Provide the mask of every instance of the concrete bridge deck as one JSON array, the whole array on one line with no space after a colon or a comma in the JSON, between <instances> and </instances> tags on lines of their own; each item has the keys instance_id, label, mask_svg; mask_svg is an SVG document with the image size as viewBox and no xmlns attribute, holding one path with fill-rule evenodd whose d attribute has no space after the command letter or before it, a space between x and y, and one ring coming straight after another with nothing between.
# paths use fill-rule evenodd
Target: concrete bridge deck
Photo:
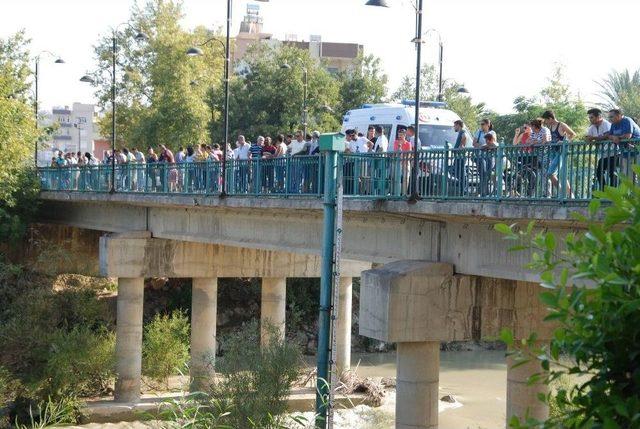
<instances>
[{"instance_id":1,"label":"concrete bridge deck","mask_svg":"<svg viewBox=\"0 0 640 429\"><path fill-rule=\"evenodd\" d=\"M585 205L566 206L557 203L450 201L421 201L411 205L404 201L344 199L344 225L343 256L347 259L378 263L412 259L452 263L456 273L524 281L535 281L538 277L521 269L531 257L525 252L508 252L508 246L494 230L494 225L501 222L526 224L533 219L542 227L555 231L561 237L570 232L583 229L584 225L571 217L571 211L586 212ZM147 231L155 238L316 255L320 253L322 238L322 200L312 197L269 198L241 197L228 198L170 195L85 193L60 191L46 191L41 193L42 204L38 221L109 232Z\"/></svg>"}]
</instances>

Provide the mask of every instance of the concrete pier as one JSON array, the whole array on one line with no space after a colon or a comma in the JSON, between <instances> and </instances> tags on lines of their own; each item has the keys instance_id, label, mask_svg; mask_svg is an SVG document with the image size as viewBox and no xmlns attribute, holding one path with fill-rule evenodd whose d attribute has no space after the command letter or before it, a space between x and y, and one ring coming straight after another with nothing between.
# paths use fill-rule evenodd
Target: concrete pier
<instances>
[{"instance_id":1,"label":"concrete pier","mask_svg":"<svg viewBox=\"0 0 640 429\"><path fill-rule=\"evenodd\" d=\"M542 372L539 360L532 360L515 368L511 368L515 364L513 357L507 357L507 393L506 416L507 425L512 416L518 416L521 420L528 416L539 420L544 420L548 418L549 414L549 410L547 405L538 399L538 394L542 393L546 395L549 391L548 385L541 383L537 383L532 385L528 385L527 380L531 375Z\"/></svg>"},{"instance_id":2,"label":"concrete pier","mask_svg":"<svg viewBox=\"0 0 640 429\"><path fill-rule=\"evenodd\" d=\"M352 306L352 277L341 277L339 283L339 290L338 313L336 337L337 341L337 360L336 364L339 374L344 371L350 369L351 351Z\"/></svg>"},{"instance_id":3,"label":"concrete pier","mask_svg":"<svg viewBox=\"0 0 640 429\"><path fill-rule=\"evenodd\" d=\"M144 278L118 278L118 285L116 341L116 370L117 376L115 388L115 402L136 402L140 401L141 376L143 316Z\"/></svg>"},{"instance_id":4,"label":"concrete pier","mask_svg":"<svg viewBox=\"0 0 640 429\"><path fill-rule=\"evenodd\" d=\"M278 330L277 340L283 341L285 337L286 298L286 278L282 277L273 278L265 277L262 280L261 311L261 344L266 345L272 337L267 328L269 326Z\"/></svg>"},{"instance_id":5,"label":"concrete pier","mask_svg":"<svg viewBox=\"0 0 640 429\"><path fill-rule=\"evenodd\" d=\"M397 343L397 375L396 398L396 429L427 429L438 428L438 396L440 343L435 341L427 342Z\"/></svg>"},{"instance_id":6,"label":"concrete pier","mask_svg":"<svg viewBox=\"0 0 640 429\"><path fill-rule=\"evenodd\" d=\"M213 377L215 369L216 335L217 301L217 278L193 278L192 283L191 339L191 361L190 365L191 391L201 391Z\"/></svg>"}]
</instances>

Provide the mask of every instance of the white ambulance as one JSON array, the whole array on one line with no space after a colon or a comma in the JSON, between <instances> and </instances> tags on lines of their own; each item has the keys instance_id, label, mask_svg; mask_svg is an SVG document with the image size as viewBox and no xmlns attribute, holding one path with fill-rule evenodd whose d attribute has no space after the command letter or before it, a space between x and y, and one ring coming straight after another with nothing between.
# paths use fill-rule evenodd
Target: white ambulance
<instances>
[{"instance_id":1,"label":"white ambulance","mask_svg":"<svg viewBox=\"0 0 640 429\"><path fill-rule=\"evenodd\" d=\"M399 103L365 104L361 108L348 111L344 116L341 130L342 134L349 129L354 129L358 132L362 132L366 136L369 126L381 125L390 143L388 148L391 152L399 128L405 128L414 124L415 112L415 101L404 100ZM454 145L457 137L452 124L461 118L454 112L448 109L445 102L421 102L419 113L419 140L423 149L444 147L445 142L449 142L450 146Z\"/></svg>"}]
</instances>

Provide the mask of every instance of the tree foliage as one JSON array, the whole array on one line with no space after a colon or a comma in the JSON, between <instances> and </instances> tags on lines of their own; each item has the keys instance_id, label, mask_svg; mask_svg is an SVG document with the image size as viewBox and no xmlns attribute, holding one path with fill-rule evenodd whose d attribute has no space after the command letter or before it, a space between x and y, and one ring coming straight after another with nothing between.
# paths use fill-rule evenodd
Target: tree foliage
<instances>
[{"instance_id":1,"label":"tree foliage","mask_svg":"<svg viewBox=\"0 0 640 429\"><path fill-rule=\"evenodd\" d=\"M388 77L380 68L380 59L372 55L359 55L353 66L345 71L339 72L336 77L339 83L339 99L337 107L337 112L341 115L352 109L357 108L366 103L378 103L382 102L386 95L386 88Z\"/></svg>"},{"instance_id":2,"label":"tree foliage","mask_svg":"<svg viewBox=\"0 0 640 429\"><path fill-rule=\"evenodd\" d=\"M574 381L568 387L563 384L541 400L553 403L560 411L544 423L530 419L510 421L512 427L576 428L636 428L640 426L640 245L640 187L625 178L619 188L607 188L589 205L589 217L575 215L577 220L586 223L588 232L568 234L563 247L552 232L534 233L533 223L524 231L516 232L513 227L498 225L496 229L506 234L506 238L525 243L515 247L533 250L533 260L529 267L541 273L542 285L546 290L540 294L540 300L550 309L546 320L558 324L548 348L520 348L518 360L538 359L542 373L533 376L530 382L541 381L550 384L564 376ZM502 336L511 347L515 346L512 334L506 330ZM533 335L525 342L532 345L537 337ZM611 202L606 208L601 208L602 201ZM635 174L640 174L640 168L636 167ZM603 212L604 221L598 220Z\"/></svg>"},{"instance_id":3,"label":"tree foliage","mask_svg":"<svg viewBox=\"0 0 640 429\"><path fill-rule=\"evenodd\" d=\"M438 93L438 77L434 65L422 66L421 72L420 97L422 101L436 100ZM399 101L403 99L414 100L416 88L415 81L415 74L408 74L403 77L399 86L390 98L395 101Z\"/></svg>"},{"instance_id":4,"label":"tree foliage","mask_svg":"<svg viewBox=\"0 0 640 429\"><path fill-rule=\"evenodd\" d=\"M142 7L134 6L127 26L123 26L115 33L118 47L116 61L117 93L117 136L120 143L124 141L133 146L152 146L163 144L170 146L197 144L207 139L209 122L211 117L207 95L210 88L220 86L224 59L221 44L213 43L202 46L204 55L202 59L187 58L186 52L189 48L217 35L213 32L200 27L191 32L181 29L180 22L183 16L181 3L173 0L150 0ZM102 135L111 135L111 104L112 33L101 39L95 48L97 68L94 73L96 92L100 104L106 112L100 124ZM140 30L148 36L147 41L137 42L133 39Z\"/></svg>"},{"instance_id":5,"label":"tree foliage","mask_svg":"<svg viewBox=\"0 0 640 429\"><path fill-rule=\"evenodd\" d=\"M35 211L36 206L37 184L31 170L33 148L40 135L36 129L30 90L31 71L29 64L31 60L28 50L29 41L22 31L4 39L0 39L0 237L2 241L15 240L23 233L29 218Z\"/></svg>"},{"instance_id":6,"label":"tree foliage","mask_svg":"<svg viewBox=\"0 0 640 429\"><path fill-rule=\"evenodd\" d=\"M618 71L613 71L602 81L598 83L601 89L600 95L603 100L601 106L605 109L619 108L623 110L624 114L633 118L638 122L640 119L640 69L632 73L628 70Z\"/></svg>"},{"instance_id":7,"label":"tree foliage","mask_svg":"<svg viewBox=\"0 0 640 429\"><path fill-rule=\"evenodd\" d=\"M587 123L587 116L585 106L581 99L573 94L569 85L565 82L563 66L557 65L548 81L547 86L541 89L537 96L528 98L524 96L519 96L514 99L514 113L501 115L496 113L488 113L492 121L499 138L504 138L508 144L512 141L516 128L521 126L525 123L540 116L546 110L553 110L558 120L566 123L580 136L585 134Z\"/></svg>"},{"instance_id":8,"label":"tree foliage","mask_svg":"<svg viewBox=\"0 0 640 429\"><path fill-rule=\"evenodd\" d=\"M338 105L339 84L321 64L310 56L308 52L287 45L275 46L260 44L252 46L244 59L244 73L233 76L231 84L230 117L230 140L235 141L235 135L241 133L252 139L261 134L271 136L301 128L303 120L304 67L308 74L308 92L307 101L309 130L328 131L338 129L340 124L335 114L324 108ZM223 93L222 89L215 94L215 105L223 106ZM284 64L288 64L291 68L282 68ZM222 125L220 120L216 125Z\"/></svg>"}]
</instances>

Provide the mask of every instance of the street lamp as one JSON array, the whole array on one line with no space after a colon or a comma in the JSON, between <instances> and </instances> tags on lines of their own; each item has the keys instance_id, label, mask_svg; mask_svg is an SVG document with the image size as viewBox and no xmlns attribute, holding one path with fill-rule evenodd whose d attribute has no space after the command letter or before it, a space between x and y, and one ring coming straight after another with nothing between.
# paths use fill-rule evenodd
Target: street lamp
<instances>
[{"instance_id":1,"label":"street lamp","mask_svg":"<svg viewBox=\"0 0 640 429\"><path fill-rule=\"evenodd\" d=\"M422 35L425 36L431 32L435 32L438 37L439 51L439 71L438 88L438 92L437 101L443 101L443 44L441 35L439 31L434 28L430 28ZM413 39L412 42L415 43L425 43L421 36Z\"/></svg>"},{"instance_id":2,"label":"street lamp","mask_svg":"<svg viewBox=\"0 0 640 429\"><path fill-rule=\"evenodd\" d=\"M50 52L45 50L40 52L35 58L34 87L34 103L35 121L35 125L36 131L39 126L38 122L39 100L38 101L39 93L39 69L40 57L44 55L48 55L55 58L54 64L64 64L65 62L62 58ZM36 137L35 147L34 152L34 158L35 166L37 169L38 163L38 138Z\"/></svg>"},{"instance_id":3,"label":"street lamp","mask_svg":"<svg viewBox=\"0 0 640 429\"><path fill-rule=\"evenodd\" d=\"M228 131L228 103L229 99L228 95L229 89L228 81L229 75L228 70L229 60L225 54L225 65L224 69L225 89L224 127L224 134L222 146L223 156L222 163L221 186L221 190L220 197L226 197L226 163L227 153ZM208 44L212 42L219 42L226 54L227 50L227 46L222 41L215 37L212 37L197 46L193 46L186 51L186 55L192 57L205 55L200 47ZM192 80L189 85L194 88L198 84L197 80ZM213 122L214 110L212 103L211 110L211 118ZM212 146L214 144L212 135ZM229 40L227 36L227 44Z\"/></svg>"},{"instance_id":4,"label":"street lamp","mask_svg":"<svg viewBox=\"0 0 640 429\"><path fill-rule=\"evenodd\" d=\"M111 141L111 166L112 168L110 193L116 193L115 180L115 167L116 131L116 74L117 52L118 47L117 42L118 31L120 27L126 25L132 28L128 22L123 22L112 29L112 57L111 80L111 104L112 108ZM133 39L137 42L141 42L149 39L147 35L140 31L136 30L137 32ZM92 84L92 85L96 83L95 79L88 75L84 75L80 79L81 82Z\"/></svg>"},{"instance_id":5,"label":"street lamp","mask_svg":"<svg viewBox=\"0 0 640 429\"><path fill-rule=\"evenodd\" d=\"M308 121L307 95L308 91L308 70L303 61L299 57L294 59L302 66L303 74L303 130L305 137L307 133ZM280 66L281 69L285 69L289 70L293 68L286 62Z\"/></svg>"},{"instance_id":6,"label":"street lamp","mask_svg":"<svg viewBox=\"0 0 640 429\"><path fill-rule=\"evenodd\" d=\"M225 56L224 79L225 83L224 118L224 131L223 154L222 168L221 189L220 197L227 197L225 176L226 170L227 146L229 139L229 95L229 80L231 60L230 57L230 36L231 26L232 0L227 0L226 36L226 43L224 44L225 52ZM195 56L198 55L202 55L202 50L196 46L187 50L187 55ZM269 2L269 0L254 0L260 2Z\"/></svg>"},{"instance_id":7,"label":"street lamp","mask_svg":"<svg viewBox=\"0 0 640 429\"><path fill-rule=\"evenodd\" d=\"M416 36L412 41L416 46L416 74L415 97L415 112L414 125L415 131L413 147L413 158L411 176L411 194L409 198L409 203L416 203L419 199L417 182L418 180L418 153L419 131L420 88L421 56L421 49L422 45L420 36L422 35L423 0L417 0L417 4L415 8L416 16ZM389 7L386 0L369 0L365 5L370 6Z\"/></svg>"}]
</instances>

